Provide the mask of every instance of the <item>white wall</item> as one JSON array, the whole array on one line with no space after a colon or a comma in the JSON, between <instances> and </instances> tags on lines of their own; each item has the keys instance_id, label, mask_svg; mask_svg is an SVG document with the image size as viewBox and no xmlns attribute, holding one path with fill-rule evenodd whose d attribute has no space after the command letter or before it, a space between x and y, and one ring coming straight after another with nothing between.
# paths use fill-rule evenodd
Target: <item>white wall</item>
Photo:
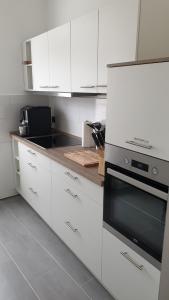
<instances>
[{"instance_id":1,"label":"white wall","mask_svg":"<svg viewBox=\"0 0 169 300\"><path fill-rule=\"evenodd\" d=\"M52 110L56 118L56 128L59 130L81 137L82 135L82 122L86 121L86 120L94 122L95 121L100 121L105 120L106 116L106 99L79 98L62 98L50 97L50 104L52 108Z\"/></svg>"},{"instance_id":2,"label":"white wall","mask_svg":"<svg viewBox=\"0 0 169 300\"><path fill-rule=\"evenodd\" d=\"M0 35L1 39L0 54L0 94L23 94L23 88L24 90L23 81L22 54L22 42L25 40L46 30L47 22L46 14L47 0L0 0Z\"/></svg>"},{"instance_id":3,"label":"white wall","mask_svg":"<svg viewBox=\"0 0 169 300\"><path fill-rule=\"evenodd\" d=\"M163 57L169 57L169 0L141 0L141 15L140 32L139 59L145 59Z\"/></svg>"},{"instance_id":4,"label":"white wall","mask_svg":"<svg viewBox=\"0 0 169 300\"><path fill-rule=\"evenodd\" d=\"M22 106L27 105L39 105L48 104L48 99L45 97L37 97L30 95L26 95L24 92L23 69L22 60L22 44L24 40L45 31L47 27L47 19L46 12L48 1L46 0L0 0L0 35L1 39L0 52L0 150L1 148L0 157L0 198L6 197L14 194L15 192L14 179L12 167L12 159L11 142L9 132L17 129L19 121L19 111Z\"/></svg>"},{"instance_id":5,"label":"white wall","mask_svg":"<svg viewBox=\"0 0 169 300\"><path fill-rule=\"evenodd\" d=\"M82 15L89 12L90 11L102 6L111 4L112 0L49 0L48 13L48 27L51 28L55 27L61 24L68 22L69 20Z\"/></svg>"}]
</instances>

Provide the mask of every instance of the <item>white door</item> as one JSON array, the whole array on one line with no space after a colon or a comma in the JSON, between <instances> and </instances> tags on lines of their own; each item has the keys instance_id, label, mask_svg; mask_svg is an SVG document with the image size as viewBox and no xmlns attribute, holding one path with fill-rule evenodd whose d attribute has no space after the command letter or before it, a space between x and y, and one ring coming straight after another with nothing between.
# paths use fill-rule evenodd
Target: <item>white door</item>
<instances>
[{"instance_id":1,"label":"white door","mask_svg":"<svg viewBox=\"0 0 169 300\"><path fill-rule=\"evenodd\" d=\"M96 87L97 83L97 59L98 37L98 11L94 11L94 12L76 19L71 22L71 62L72 84L72 91L74 92L91 93L95 93L97 89Z\"/></svg>"},{"instance_id":2,"label":"white door","mask_svg":"<svg viewBox=\"0 0 169 300\"><path fill-rule=\"evenodd\" d=\"M169 161L169 145L168 136L169 120L168 116L169 106L169 86L168 82L169 74L169 63L154 63L156 64L151 64L131 66L115 68L110 69L109 72L107 118L106 141L108 143L135 151Z\"/></svg>"},{"instance_id":3,"label":"white door","mask_svg":"<svg viewBox=\"0 0 169 300\"><path fill-rule=\"evenodd\" d=\"M106 230L103 230L103 245L102 268L102 280L105 287L111 292L115 299L122 300L158 300L159 287L160 281L160 271L153 266L127 246Z\"/></svg>"},{"instance_id":4,"label":"white door","mask_svg":"<svg viewBox=\"0 0 169 300\"><path fill-rule=\"evenodd\" d=\"M56 28L48 32L49 46L49 54L50 76L50 90L53 91L66 92L70 92L71 90L70 69L70 23L69 23L62 26Z\"/></svg>"},{"instance_id":5,"label":"white door","mask_svg":"<svg viewBox=\"0 0 169 300\"><path fill-rule=\"evenodd\" d=\"M33 85L35 90L39 91L43 91L48 90L49 84L49 62L48 43L48 37L47 33L44 33L34 38L31 40L32 54L32 63L33 81Z\"/></svg>"},{"instance_id":6,"label":"white door","mask_svg":"<svg viewBox=\"0 0 169 300\"><path fill-rule=\"evenodd\" d=\"M137 38L138 30L139 8L139 4L140 0L112 0L112 4L99 9L99 37L98 60L98 84L100 92L106 92L107 80L107 64L109 64L127 61L132 61L136 59Z\"/></svg>"}]
</instances>

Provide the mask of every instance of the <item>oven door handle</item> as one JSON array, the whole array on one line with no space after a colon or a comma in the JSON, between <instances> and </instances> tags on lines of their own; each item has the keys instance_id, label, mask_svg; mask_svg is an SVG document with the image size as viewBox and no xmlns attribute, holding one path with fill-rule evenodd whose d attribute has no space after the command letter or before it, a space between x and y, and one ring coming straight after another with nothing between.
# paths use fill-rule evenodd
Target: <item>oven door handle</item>
<instances>
[{"instance_id":1,"label":"oven door handle","mask_svg":"<svg viewBox=\"0 0 169 300\"><path fill-rule=\"evenodd\" d=\"M148 185L137 180L127 176L121 173L116 171L109 168L108 167L107 172L108 174L117 178L140 189L149 193L166 201L168 201L168 193L166 193Z\"/></svg>"}]
</instances>

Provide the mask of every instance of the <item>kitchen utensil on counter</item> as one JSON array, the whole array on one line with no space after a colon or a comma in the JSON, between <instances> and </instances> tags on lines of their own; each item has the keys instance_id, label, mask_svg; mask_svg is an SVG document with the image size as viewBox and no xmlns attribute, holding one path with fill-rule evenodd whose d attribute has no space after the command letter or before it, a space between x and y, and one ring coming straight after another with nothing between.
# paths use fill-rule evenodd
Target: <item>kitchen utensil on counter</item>
<instances>
[{"instance_id":1,"label":"kitchen utensil on counter","mask_svg":"<svg viewBox=\"0 0 169 300\"><path fill-rule=\"evenodd\" d=\"M88 126L89 121L84 121L82 124L82 147L89 147L87 148L94 147L95 145L95 144L92 137L92 133L93 129L92 128Z\"/></svg>"},{"instance_id":2,"label":"kitchen utensil on counter","mask_svg":"<svg viewBox=\"0 0 169 300\"><path fill-rule=\"evenodd\" d=\"M99 164L99 157L97 153L93 151L89 150L77 150L75 151L64 153L64 156L69 159L85 167L91 167L95 166Z\"/></svg>"}]
</instances>

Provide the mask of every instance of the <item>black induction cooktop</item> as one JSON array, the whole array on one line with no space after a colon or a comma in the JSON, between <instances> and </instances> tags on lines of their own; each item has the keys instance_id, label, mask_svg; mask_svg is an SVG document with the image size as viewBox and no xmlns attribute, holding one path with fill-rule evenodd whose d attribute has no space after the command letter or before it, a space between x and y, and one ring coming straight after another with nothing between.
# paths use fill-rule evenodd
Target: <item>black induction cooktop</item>
<instances>
[{"instance_id":1,"label":"black induction cooktop","mask_svg":"<svg viewBox=\"0 0 169 300\"><path fill-rule=\"evenodd\" d=\"M69 135L63 134L64 133L60 133L58 134L54 134L46 136L38 137L34 137L28 138L26 139L30 141L33 143L42 147L46 149L60 147L72 146L81 145L81 139L77 137Z\"/></svg>"}]
</instances>

